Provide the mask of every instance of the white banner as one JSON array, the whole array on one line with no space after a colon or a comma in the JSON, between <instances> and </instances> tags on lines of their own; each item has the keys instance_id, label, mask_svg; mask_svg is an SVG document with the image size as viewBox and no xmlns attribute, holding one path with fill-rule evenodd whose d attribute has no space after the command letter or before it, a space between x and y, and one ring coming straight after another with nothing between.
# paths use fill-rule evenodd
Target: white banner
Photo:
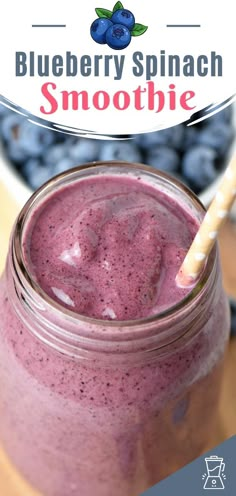
<instances>
[{"instance_id":1,"label":"white banner","mask_svg":"<svg viewBox=\"0 0 236 496\"><path fill-rule=\"evenodd\" d=\"M87 2L71 0L65 3L52 0L28 1L8 0L4 5L0 20L1 66L0 91L5 103L18 105L27 113L55 124L61 129L73 128L78 132L125 135L169 127L188 120L192 114L212 104L218 104L233 96L236 91L236 59L233 52L235 41L235 20L232 0L225 0L222 5L204 0L192 3L187 0L156 2L152 0L125 0L121 3L114 0L91 0Z\"/></svg>"}]
</instances>

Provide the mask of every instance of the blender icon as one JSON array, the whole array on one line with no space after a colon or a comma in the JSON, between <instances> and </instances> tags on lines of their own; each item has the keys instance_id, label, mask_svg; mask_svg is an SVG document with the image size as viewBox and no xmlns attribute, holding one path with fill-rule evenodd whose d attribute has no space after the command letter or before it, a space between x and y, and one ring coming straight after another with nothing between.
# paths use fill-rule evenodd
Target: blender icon
<instances>
[{"instance_id":1,"label":"blender icon","mask_svg":"<svg viewBox=\"0 0 236 496\"><path fill-rule=\"evenodd\" d=\"M224 473L225 467L225 463L223 462L223 458L216 456L205 457L206 466L207 470L207 474L204 474L203 479L207 476L206 480L204 484L204 489L224 489L224 484L223 479L227 478L226 477Z\"/></svg>"}]
</instances>

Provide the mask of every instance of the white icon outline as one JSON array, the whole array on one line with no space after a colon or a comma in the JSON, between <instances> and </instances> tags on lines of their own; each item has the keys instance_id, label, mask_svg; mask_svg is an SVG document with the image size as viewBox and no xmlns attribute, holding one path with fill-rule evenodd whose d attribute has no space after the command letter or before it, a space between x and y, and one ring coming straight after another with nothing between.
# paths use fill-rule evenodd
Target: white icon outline
<instances>
[{"instance_id":1,"label":"white icon outline","mask_svg":"<svg viewBox=\"0 0 236 496\"><path fill-rule=\"evenodd\" d=\"M206 490L220 490L225 489L224 481L226 477L224 473L225 469L225 466L224 459L215 455L211 455L213 456L205 457L206 468L207 472L202 475L202 479L205 481L204 484L203 489Z\"/></svg>"}]
</instances>

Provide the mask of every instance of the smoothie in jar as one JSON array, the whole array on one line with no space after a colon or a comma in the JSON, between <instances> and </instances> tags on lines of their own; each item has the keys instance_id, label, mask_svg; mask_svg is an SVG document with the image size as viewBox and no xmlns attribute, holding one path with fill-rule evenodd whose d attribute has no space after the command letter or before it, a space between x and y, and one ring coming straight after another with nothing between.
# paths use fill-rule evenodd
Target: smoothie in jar
<instances>
[{"instance_id":1,"label":"smoothie in jar","mask_svg":"<svg viewBox=\"0 0 236 496\"><path fill-rule=\"evenodd\" d=\"M50 182L33 196L21 213L13 233L6 269L0 284L0 439L7 453L24 477L45 496L111 496L137 496L149 487L195 458L208 447L209 433L213 429L219 395L223 358L229 332L229 314L226 299L222 289L217 250L213 251L195 288L185 289L176 287L175 277L204 214L203 208L192 194L179 184L147 167L112 163L79 168Z\"/></svg>"}]
</instances>

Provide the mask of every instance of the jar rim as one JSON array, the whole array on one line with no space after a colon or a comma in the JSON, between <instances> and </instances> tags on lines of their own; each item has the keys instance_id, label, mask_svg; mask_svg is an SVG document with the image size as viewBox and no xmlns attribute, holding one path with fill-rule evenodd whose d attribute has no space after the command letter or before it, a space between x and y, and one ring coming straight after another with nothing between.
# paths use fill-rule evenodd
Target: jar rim
<instances>
[{"instance_id":1,"label":"jar rim","mask_svg":"<svg viewBox=\"0 0 236 496\"><path fill-rule=\"evenodd\" d=\"M83 171L87 171L101 167L111 167L127 168L142 172L146 172L172 186L178 191L178 190L188 198L200 214L204 214L206 210L204 206L200 200L191 189L176 178L168 174L141 163L133 163L126 161L96 161L75 167L52 178L35 191L26 203L20 212L17 218L12 238L12 255L15 268L20 271L22 279L22 284L24 287L29 286L35 295L41 298L43 302L50 306L59 316L68 318L71 323L77 324L76 322L88 324L105 328L135 328L147 324L160 323L168 319L174 314L176 314L194 302L206 285L216 263L216 248L214 247L212 251L214 254L212 263L212 257L208 257L206 264L197 282L192 288L187 295L175 304L162 311L156 313L150 316L133 320L112 320L98 319L80 314L68 309L56 301L47 294L33 278L24 261L23 246L22 242L23 238L24 229L29 214L45 195L49 194L62 184L65 179L73 180Z\"/></svg>"}]
</instances>

